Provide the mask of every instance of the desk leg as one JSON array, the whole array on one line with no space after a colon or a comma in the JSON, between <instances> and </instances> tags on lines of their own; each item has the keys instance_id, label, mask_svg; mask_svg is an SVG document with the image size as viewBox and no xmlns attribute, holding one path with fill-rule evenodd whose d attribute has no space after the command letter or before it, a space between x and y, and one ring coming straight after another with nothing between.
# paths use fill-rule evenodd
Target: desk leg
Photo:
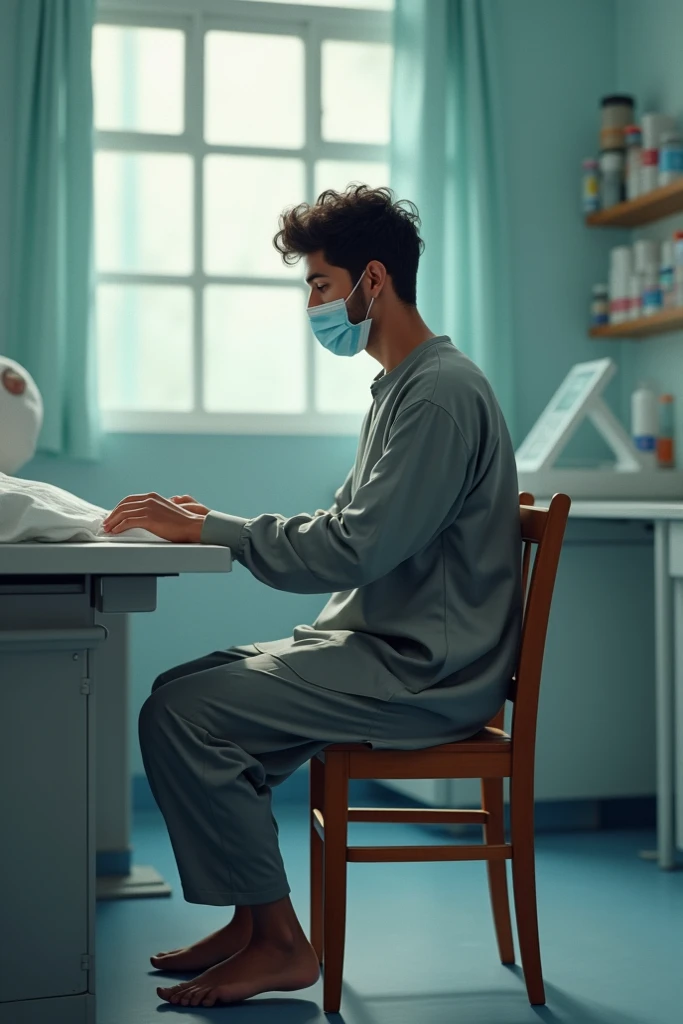
<instances>
[{"instance_id":1,"label":"desk leg","mask_svg":"<svg viewBox=\"0 0 683 1024\"><path fill-rule=\"evenodd\" d=\"M97 811L97 900L171 895L171 888L152 866L131 864L130 830L131 820L128 730L129 644L129 615L122 613L95 612L95 621L107 628L109 634L96 666L97 697L96 706L96 740L95 744Z\"/></svg>"},{"instance_id":2,"label":"desk leg","mask_svg":"<svg viewBox=\"0 0 683 1024\"><path fill-rule=\"evenodd\" d=\"M674 724L673 720L674 686L674 635L671 579L669 573L669 523L659 519L655 524L655 626L656 670L656 741L657 763L657 840L659 865L661 869L672 869L675 865L674 828ZM676 586L678 608L683 596L678 580Z\"/></svg>"}]
</instances>

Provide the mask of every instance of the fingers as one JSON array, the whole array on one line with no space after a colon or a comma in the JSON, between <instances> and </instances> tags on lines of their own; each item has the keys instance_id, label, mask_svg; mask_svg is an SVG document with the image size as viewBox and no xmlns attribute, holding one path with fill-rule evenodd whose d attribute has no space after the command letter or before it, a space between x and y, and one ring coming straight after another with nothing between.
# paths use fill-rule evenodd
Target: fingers
<instances>
[{"instance_id":1,"label":"fingers","mask_svg":"<svg viewBox=\"0 0 683 1024\"><path fill-rule=\"evenodd\" d=\"M148 516L143 514L138 516L128 516L106 531L114 534L121 533L134 528L146 528L148 521Z\"/></svg>"}]
</instances>

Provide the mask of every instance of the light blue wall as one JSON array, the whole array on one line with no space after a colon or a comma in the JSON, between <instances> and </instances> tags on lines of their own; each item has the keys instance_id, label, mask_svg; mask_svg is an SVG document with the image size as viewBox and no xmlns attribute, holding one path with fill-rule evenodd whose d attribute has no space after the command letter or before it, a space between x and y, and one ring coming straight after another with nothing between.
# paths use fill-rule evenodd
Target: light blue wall
<instances>
[{"instance_id":1,"label":"light blue wall","mask_svg":"<svg viewBox=\"0 0 683 1024\"><path fill-rule=\"evenodd\" d=\"M583 157L594 154L598 145L599 98L614 89L616 69L615 0L575 0L549 3L545 0L498 0L500 77L503 85L504 147L511 249L509 259L512 278L514 335L516 356L519 440L523 438L573 362L619 354L620 345L598 346L586 336L591 285L604 279L608 248L615 243L615 232L590 233L584 224L580 204L580 165ZM578 437L568 453L601 454L589 429ZM618 395L615 387L612 398L618 408Z\"/></svg>"},{"instance_id":2,"label":"light blue wall","mask_svg":"<svg viewBox=\"0 0 683 1024\"><path fill-rule=\"evenodd\" d=\"M679 126L683 127L683 4L678 0L619 0L617 30L617 88L635 94L638 113L654 110L671 113L677 117ZM626 344L623 364L624 390L628 396L639 379L650 379L663 391L670 391L675 395L677 407L677 448L679 466L683 452L683 333L678 332ZM683 214L653 225L639 234L643 237L668 238L674 230L683 229ZM623 233L626 241L639 235Z\"/></svg>"}]
</instances>

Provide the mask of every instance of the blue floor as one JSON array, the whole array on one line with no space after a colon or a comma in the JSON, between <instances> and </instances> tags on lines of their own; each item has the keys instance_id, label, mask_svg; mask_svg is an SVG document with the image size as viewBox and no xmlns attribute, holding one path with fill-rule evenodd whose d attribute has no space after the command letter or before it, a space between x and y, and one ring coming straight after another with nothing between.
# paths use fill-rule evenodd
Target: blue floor
<instances>
[{"instance_id":1,"label":"blue floor","mask_svg":"<svg viewBox=\"0 0 683 1024\"><path fill-rule=\"evenodd\" d=\"M341 1014L328 1019L351 1024L674 1024L683 1020L683 872L663 873L638 857L638 851L654 844L654 835L643 832L543 834L537 840L538 884L541 938L548 1006L533 1008L527 1003L520 968L505 968L498 962L482 863L447 864L349 865L349 904L345 982ZM136 814L133 839L136 863L154 865L174 888L172 898L138 899L98 903L98 1024L151 1024L167 1012L177 1021L206 1020L239 1024L323 1024L320 984L298 994L257 998L238 1006L209 1009L176 1007L160 1002L154 991L160 976L148 963L149 954L189 943L225 924L232 911L184 903L163 819L155 810ZM306 929L308 912L308 846L306 812L301 802L277 806L283 853L288 869L294 903ZM447 838L415 826L352 825L353 842L445 842Z\"/></svg>"}]
</instances>

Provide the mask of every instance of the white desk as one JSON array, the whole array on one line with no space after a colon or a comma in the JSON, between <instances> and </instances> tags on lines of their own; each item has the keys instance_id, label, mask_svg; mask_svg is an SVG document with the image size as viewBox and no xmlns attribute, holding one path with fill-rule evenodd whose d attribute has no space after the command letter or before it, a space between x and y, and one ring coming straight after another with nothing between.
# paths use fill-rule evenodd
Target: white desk
<instances>
[{"instance_id":1,"label":"white desk","mask_svg":"<svg viewBox=\"0 0 683 1024\"><path fill-rule=\"evenodd\" d=\"M3 826L0 863L0 1024L95 1024L95 874L96 828L95 788L97 661L107 657L106 630L100 620L113 614L156 609L156 578L188 572L226 572L231 570L231 554L228 548L191 545L104 542L88 544L0 544L0 792L0 816Z\"/></svg>"},{"instance_id":2,"label":"white desk","mask_svg":"<svg viewBox=\"0 0 683 1024\"><path fill-rule=\"evenodd\" d=\"M671 869L675 866L676 846L683 847L683 631L675 626L683 623L683 503L597 500L593 501L578 500L572 503L570 516L575 518L649 521L654 524L655 644L657 785L657 855L660 868ZM537 499L536 504L547 505L549 499Z\"/></svg>"}]
</instances>

